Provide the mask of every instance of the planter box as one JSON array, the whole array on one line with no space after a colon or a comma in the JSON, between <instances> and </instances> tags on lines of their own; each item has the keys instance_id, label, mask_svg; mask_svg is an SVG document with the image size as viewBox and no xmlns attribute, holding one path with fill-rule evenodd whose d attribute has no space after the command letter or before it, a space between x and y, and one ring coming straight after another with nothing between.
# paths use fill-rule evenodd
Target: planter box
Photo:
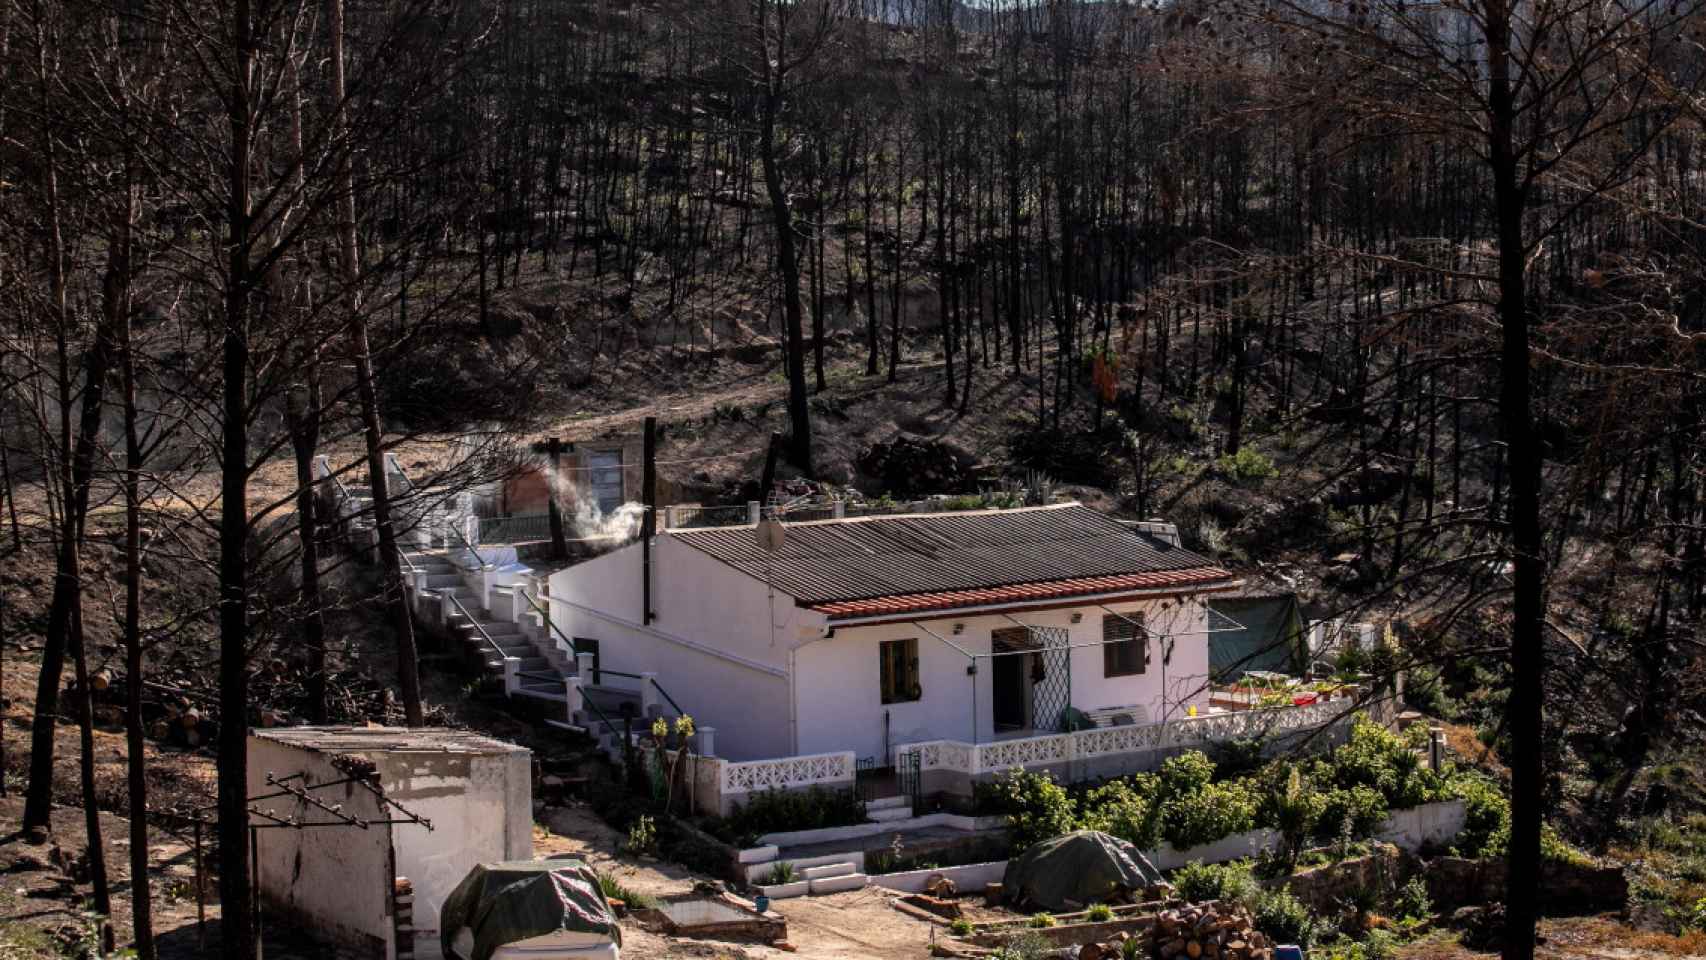
<instances>
[{"instance_id":1,"label":"planter box","mask_svg":"<svg viewBox=\"0 0 1706 960\"><path fill-rule=\"evenodd\" d=\"M811 881L803 879L789 883L770 885L758 885L757 889L772 901L807 895Z\"/></svg>"}]
</instances>

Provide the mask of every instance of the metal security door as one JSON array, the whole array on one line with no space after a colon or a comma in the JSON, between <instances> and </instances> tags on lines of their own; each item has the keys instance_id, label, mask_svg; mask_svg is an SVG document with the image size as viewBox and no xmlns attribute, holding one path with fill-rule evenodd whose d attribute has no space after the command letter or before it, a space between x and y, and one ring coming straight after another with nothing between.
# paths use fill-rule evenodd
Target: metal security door
<instances>
[{"instance_id":1,"label":"metal security door","mask_svg":"<svg viewBox=\"0 0 1706 960\"><path fill-rule=\"evenodd\" d=\"M1067 715L1071 704L1070 648L1068 629L1055 627L1031 627L1031 636L1038 646L1027 658L1031 672L1032 712L1034 730L1065 732L1069 729Z\"/></svg>"}]
</instances>

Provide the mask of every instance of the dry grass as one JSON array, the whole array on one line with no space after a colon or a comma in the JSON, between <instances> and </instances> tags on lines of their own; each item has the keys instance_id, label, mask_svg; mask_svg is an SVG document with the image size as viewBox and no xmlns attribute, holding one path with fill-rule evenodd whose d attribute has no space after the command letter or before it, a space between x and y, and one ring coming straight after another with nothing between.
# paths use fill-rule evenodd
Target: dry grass
<instances>
[{"instance_id":1,"label":"dry grass","mask_svg":"<svg viewBox=\"0 0 1706 960\"><path fill-rule=\"evenodd\" d=\"M1482 743L1474 727L1462 724L1442 723L1447 746L1453 754L1463 758L1471 764L1502 779L1509 778L1509 769L1490 747Z\"/></svg>"}]
</instances>

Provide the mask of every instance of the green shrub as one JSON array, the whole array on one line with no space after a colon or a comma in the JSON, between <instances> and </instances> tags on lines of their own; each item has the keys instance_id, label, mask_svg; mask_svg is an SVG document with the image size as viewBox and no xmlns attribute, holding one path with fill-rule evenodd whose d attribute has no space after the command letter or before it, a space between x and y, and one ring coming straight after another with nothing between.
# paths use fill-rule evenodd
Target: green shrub
<instances>
[{"instance_id":1,"label":"green shrub","mask_svg":"<svg viewBox=\"0 0 1706 960\"><path fill-rule=\"evenodd\" d=\"M1399 919L1416 920L1425 920L1433 914L1433 907L1424 880L1420 876L1410 878L1399 890L1393 901L1393 912Z\"/></svg>"},{"instance_id":2,"label":"green shrub","mask_svg":"<svg viewBox=\"0 0 1706 960\"><path fill-rule=\"evenodd\" d=\"M1315 832L1316 838L1326 841L1371 836L1388 816L1389 811L1385 797L1376 789L1361 784L1347 788L1340 788L1327 791L1322 795L1322 805Z\"/></svg>"},{"instance_id":3,"label":"green shrub","mask_svg":"<svg viewBox=\"0 0 1706 960\"><path fill-rule=\"evenodd\" d=\"M1014 851L1021 851L1040 841L1071 832L1075 827L1075 805L1065 789L1048 774L1035 774L1016 769L1003 781L1009 806L1008 823Z\"/></svg>"},{"instance_id":4,"label":"green shrub","mask_svg":"<svg viewBox=\"0 0 1706 960\"><path fill-rule=\"evenodd\" d=\"M758 837L772 832L787 832L863 823L867 821L863 804L851 790L828 790L818 786L806 791L769 790L757 795L744 805L737 805L728 817L712 820L706 823L706 831L727 842L743 847L752 846Z\"/></svg>"},{"instance_id":5,"label":"green shrub","mask_svg":"<svg viewBox=\"0 0 1706 960\"><path fill-rule=\"evenodd\" d=\"M1027 934L1001 947L990 955L990 960L1041 960L1051 949L1050 944L1038 935Z\"/></svg>"},{"instance_id":6,"label":"green shrub","mask_svg":"<svg viewBox=\"0 0 1706 960\"><path fill-rule=\"evenodd\" d=\"M1231 834L1253 829L1256 820L1257 802L1251 789L1243 780L1224 783L1210 783L1191 793L1170 797L1162 813L1162 836L1177 850L1214 842Z\"/></svg>"},{"instance_id":7,"label":"green shrub","mask_svg":"<svg viewBox=\"0 0 1706 960\"><path fill-rule=\"evenodd\" d=\"M597 874L601 894L608 899L618 900L631 909L648 909L656 906L656 900L650 896L625 887L611 874L602 872Z\"/></svg>"},{"instance_id":8,"label":"green shrub","mask_svg":"<svg viewBox=\"0 0 1706 960\"><path fill-rule=\"evenodd\" d=\"M1453 791L1465 802L1465 825L1457 836L1455 845L1459 851L1470 857L1494 857L1503 855L1509 836L1510 828L1510 804L1495 783L1483 776L1465 773L1451 783Z\"/></svg>"},{"instance_id":9,"label":"green shrub","mask_svg":"<svg viewBox=\"0 0 1706 960\"><path fill-rule=\"evenodd\" d=\"M1028 922L1028 926L1035 928L1051 928L1057 925L1056 919L1049 912L1040 912L1031 916Z\"/></svg>"},{"instance_id":10,"label":"green shrub","mask_svg":"<svg viewBox=\"0 0 1706 960\"><path fill-rule=\"evenodd\" d=\"M641 815L630 824L624 846L625 851L631 855L648 855L656 852L657 844L657 831L655 821L648 815Z\"/></svg>"},{"instance_id":11,"label":"green shrub","mask_svg":"<svg viewBox=\"0 0 1706 960\"><path fill-rule=\"evenodd\" d=\"M1120 949L1121 960L1136 960L1145 955L1146 950L1147 938L1139 937L1132 937L1121 942Z\"/></svg>"},{"instance_id":12,"label":"green shrub","mask_svg":"<svg viewBox=\"0 0 1706 960\"><path fill-rule=\"evenodd\" d=\"M1277 944L1295 944L1306 949L1313 947L1327 927L1307 907L1287 890L1267 890L1256 894L1250 905L1256 928Z\"/></svg>"},{"instance_id":13,"label":"green shrub","mask_svg":"<svg viewBox=\"0 0 1706 960\"><path fill-rule=\"evenodd\" d=\"M949 925L949 930L954 936L961 937L969 936L973 930L972 922L964 918L956 918Z\"/></svg>"},{"instance_id":14,"label":"green shrub","mask_svg":"<svg viewBox=\"0 0 1706 960\"><path fill-rule=\"evenodd\" d=\"M1259 814L1261 821L1281 834L1280 865L1287 873L1294 866L1307 841L1314 833L1326 808L1326 798L1311 787L1296 767L1290 767L1283 785L1274 788L1268 793L1264 807Z\"/></svg>"},{"instance_id":15,"label":"green shrub","mask_svg":"<svg viewBox=\"0 0 1706 960\"><path fill-rule=\"evenodd\" d=\"M1205 864L1199 861L1191 861L1176 871L1171 878L1179 897L1189 902L1196 903L1218 900L1232 902L1247 902L1253 897L1257 888L1250 866L1242 861L1219 864Z\"/></svg>"},{"instance_id":16,"label":"green shrub","mask_svg":"<svg viewBox=\"0 0 1706 960\"><path fill-rule=\"evenodd\" d=\"M1270 458L1248 447L1242 447L1236 454L1221 456L1216 461L1216 469L1235 483L1253 486L1276 475L1277 469Z\"/></svg>"},{"instance_id":17,"label":"green shrub","mask_svg":"<svg viewBox=\"0 0 1706 960\"><path fill-rule=\"evenodd\" d=\"M1168 759L1162 764L1159 775L1159 786L1162 796L1170 798L1197 791L1206 786L1212 781L1215 769L1212 760L1201 752L1192 750Z\"/></svg>"},{"instance_id":18,"label":"green shrub","mask_svg":"<svg viewBox=\"0 0 1706 960\"><path fill-rule=\"evenodd\" d=\"M1315 763L1314 776L1321 784L1347 788L1362 786L1378 791L1390 809L1404 809L1446 798L1449 792L1441 778L1423 765L1421 759L1403 738L1364 718L1357 718L1346 743L1333 752L1329 759Z\"/></svg>"},{"instance_id":19,"label":"green shrub","mask_svg":"<svg viewBox=\"0 0 1706 960\"><path fill-rule=\"evenodd\" d=\"M1141 777L1114 780L1093 789L1086 794L1082 802L1081 828L1101 831L1128 841L1142 849L1152 849L1159 844L1161 806L1154 801L1155 783L1153 777Z\"/></svg>"},{"instance_id":20,"label":"green shrub","mask_svg":"<svg viewBox=\"0 0 1706 960\"><path fill-rule=\"evenodd\" d=\"M798 876L794 864L790 861L779 861L773 865L767 876L766 885L781 885L797 882Z\"/></svg>"},{"instance_id":21,"label":"green shrub","mask_svg":"<svg viewBox=\"0 0 1706 960\"><path fill-rule=\"evenodd\" d=\"M1112 908L1104 904L1094 903L1087 907L1085 914L1085 919L1090 922L1106 922L1113 919L1113 913Z\"/></svg>"}]
</instances>

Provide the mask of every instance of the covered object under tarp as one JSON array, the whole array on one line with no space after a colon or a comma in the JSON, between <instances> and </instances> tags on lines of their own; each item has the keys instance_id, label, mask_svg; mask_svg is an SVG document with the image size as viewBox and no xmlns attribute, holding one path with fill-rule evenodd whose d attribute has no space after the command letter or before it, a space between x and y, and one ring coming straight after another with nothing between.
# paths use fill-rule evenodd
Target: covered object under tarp
<instances>
[{"instance_id":1,"label":"covered object under tarp","mask_svg":"<svg viewBox=\"0 0 1706 960\"><path fill-rule=\"evenodd\" d=\"M1141 894L1146 888L1161 882L1160 873L1132 843L1098 831L1077 831L1037 843L1009 862L1003 878L1002 891L1011 904L1059 912L1109 901L1123 895Z\"/></svg>"},{"instance_id":2,"label":"covered object under tarp","mask_svg":"<svg viewBox=\"0 0 1706 960\"><path fill-rule=\"evenodd\" d=\"M589 942L598 937L619 945L621 935L593 871L578 858L481 864L472 869L446 900L441 910L440 943L445 957L459 956L464 960L488 960L502 946L556 934L579 934ZM463 927L470 931L473 938L456 942Z\"/></svg>"}]
</instances>

